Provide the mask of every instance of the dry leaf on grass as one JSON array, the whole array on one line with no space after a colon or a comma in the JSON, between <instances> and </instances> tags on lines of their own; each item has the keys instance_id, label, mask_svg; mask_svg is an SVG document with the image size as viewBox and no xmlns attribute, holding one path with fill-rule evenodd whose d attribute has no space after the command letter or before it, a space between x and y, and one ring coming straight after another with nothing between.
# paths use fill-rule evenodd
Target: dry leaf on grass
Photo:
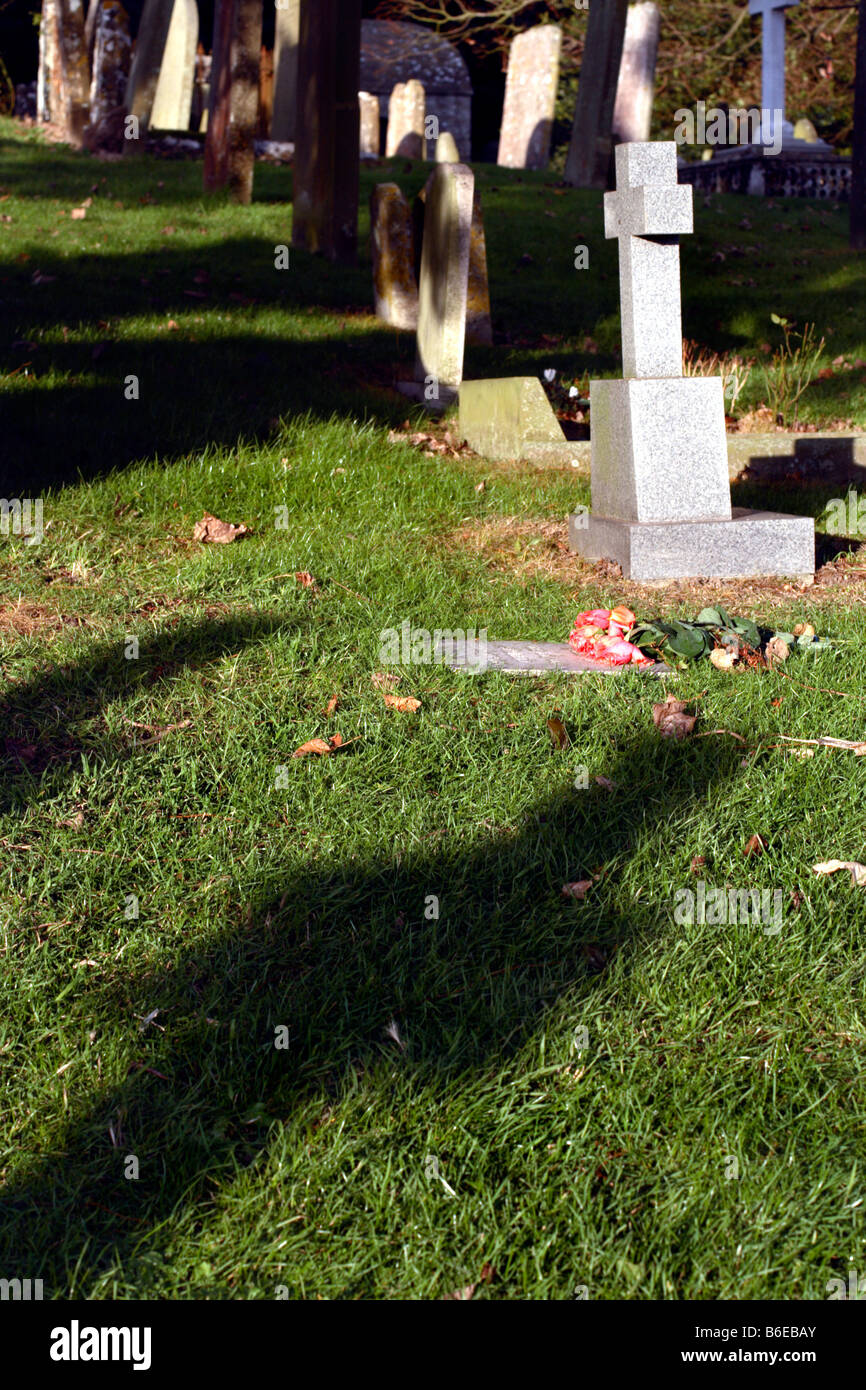
<instances>
[{"instance_id":1,"label":"dry leaf on grass","mask_svg":"<svg viewBox=\"0 0 866 1390\"><path fill-rule=\"evenodd\" d=\"M486 1262L482 1265L481 1274L481 1282L488 1285L493 1282L496 1276L496 1269L490 1262Z\"/></svg>"},{"instance_id":2,"label":"dry leaf on grass","mask_svg":"<svg viewBox=\"0 0 866 1390\"><path fill-rule=\"evenodd\" d=\"M330 698L324 711L325 717L329 717L336 709L338 704L338 696L335 694Z\"/></svg>"},{"instance_id":3,"label":"dry leaf on grass","mask_svg":"<svg viewBox=\"0 0 866 1390\"><path fill-rule=\"evenodd\" d=\"M605 776L601 775L597 775L594 779L597 784L607 791L612 793L617 787L617 783Z\"/></svg>"},{"instance_id":4,"label":"dry leaf on grass","mask_svg":"<svg viewBox=\"0 0 866 1390\"><path fill-rule=\"evenodd\" d=\"M374 672L371 678L371 682L373 686L379 689L387 689L395 687L402 679L401 675L390 672Z\"/></svg>"},{"instance_id":5,"label":"dry leaf on grass","mask_svg":"<svg viewBox=\"0 0 866 1390\"><path fill-rule=\"evenodd\" d=\"M397 696L386 692L383 697L386 706L399 712L413 712L417 710L421 707L421 701L414 697L408 696Z\"/></svg>"},{"instance_id":6,"label":"dry leaf on grass","mask_svg":"<svg viewBox=\"0 0 866 1390\"><path fill-rule=\"evenodd\" d=\"M82 220L86 218L86 208L82 206L74 208L70 211L70 216L71 220Z\"/></svg>"},{"instance_id":7,"label":"dry leaf on grass","mask_svg":"<svg viewBox=\"0 0 866 1390\"><path fill-rule=\"evenodd\" d=\"M552 717L547 720L547 726L555 748L560 749L564 749L569 746L570 740L566 729L562 721L556 717Z\"/></svg>"},{"instance_id":8,"label":"dry leaf on grass","mask_svg":"<svg viewBox=\"0 0 866 1390\"><path fill-rule=\"evenodd\" d=\"M357 740L344 741L339 733L335 733L330 739L316 738L310 740L301 746L292 754L293 758L305 757L311 754L316 755L327 755L346 747Z\"/></svg>"},{"instance_id":9,"label":"dry leaf on grass","mask_svg":"<svg viewBox=\"0 0 866 1390\"><path fill-rule=\"evenodd\" d=\"M311 589L315 591L318 587L316 580L310 572L306 571L295 572L294 576L296 580L302 587Z\"/></svg>"},{"instance_id":10,"label":"dry leaf on grass","mask_svg":"<svg viewBox=\"0 0 866 1390\"><path fill-rule=\"evenodd\" d=\"M687 702L682 701L669 694L665 702L653 704L653 722L662 737L683 738L692 733L697 717L687 713Z\"/></svg>"},{"instance_id":11,"label":"dry leaf on grass","mask_svg":"<svg viewBox=\"0 0 866 1390\"><path fill-rule=\"evenodd\" d=\"M85 823L85 812L80 808L72 818L59 821L57 824L60 827L75 829L82 829Z\"/></svg>"},{"instance_id":12,"label":"dry leaf on grass","mask_svg":"<svg viewBox=\"0 0 866 1390\"><path fill-rule=\"evenodd\" d=\"M228 543L248 534L248 529L245 524L236 525L225 522L208 513L204 513L200 521L195 524L193 535L193 539L200 542Z\"/></svg>"},{"instance_id":13,"label":"dry leaf on grass","mask_svg":"<svg viewBox=\"0 0 866 1390\"><path fill-rule=\"evenodd\" d=\"M724 671L730 671L734 666L736 658L733 652L727 650L721 647L718 647L711 651L709 657L710 662L717 670Z\"/></svg>"},{"instance_id":14,"label":"dry leaf on grass","mask_svg":"<svg viewBox=\"0 0 866 1390\"><path fill-rule=\"evenodd\" d=\"M468 1301L472 1299L477 1286L473 1283L462 1288L446 1294L443 1297L443 1301L447 1301L451 1300L458 1301Z\"/></svg>"},{"instance_id":15,"label":"dry leaf on grass","mask_svg":"<svg viewBox=\"0 0 866 1390\"><path fill-rule=\"evenodd\" d=\"M762 855L766 850L768 843L765 838L757 834L753 834L747 841L744 847L743 853L745 857Z\"/></svg>"},{"instance_id":16,"label":"dry leaf on grass","mask_svg":"<svg viewBox=\"0 0 866 1390\"><path fill-rule=\"evenodd\" d=\"M564 884L561 889L562 895L581 902L585 897L587 893L593 886L593 880L590 879Z\"/></svg>"},{"instance_id":17,"label":"dry leaf on grass","mask_svg":"<svg viewBox=\"0 0 866 1390\"><path fill-rule=\"evenodd\" d=\"M768 643L766 649L766 659L769 667L782 663L787 660L790 654L790 650L786 642L781 637L774 637Z\"/></svg>"},{"instance_id":18,"label":"dry leaf on grass","mask_svg":"<svg viewBox=\"0 0 866 1390\"><path fill-rule=\"evenodd\" d=\"M699 872L706 864L706 856L698 855L693 857L690 862L690 868L692 873Z\"/></svg>"},{"instance_id":19,"label":"dry leaf on grass","mask_svg":"<svg viewBox=\"0 0 866 1390\"><path fill-rule=\"evenodd\" d=\"M841 870L849 870L851 877L852 885L856 887L866 887L866 865L855 861L842 861L834 859L813 865L813 871L820 875L829 875Z\"/></svg>"}]
</instances>

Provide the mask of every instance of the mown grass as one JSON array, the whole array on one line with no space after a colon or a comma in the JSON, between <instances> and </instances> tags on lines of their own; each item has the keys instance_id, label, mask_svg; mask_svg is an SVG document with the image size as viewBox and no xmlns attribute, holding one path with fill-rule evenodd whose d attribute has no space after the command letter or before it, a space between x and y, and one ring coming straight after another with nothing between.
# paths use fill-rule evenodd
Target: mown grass
<instances>
[{"instance_id":1,"label":"mown grass","mask_svg":"<svg viewBox=\"0 0 866 1390\"><path fill-rule=\"evenodd\" d=\"M487 627L492 638L564 636L577 609L630 591L576 560L569 571L527 563L526 525L557 522L589 492L566 472L496 469L387 439L407 411L388 383L412 347L369 317L369 264L342 271L294 253L290 272L273 271L273 245L289 240L288 173L260 166L252 209L203 202L198 167L150 160L104 166L19 136L3 125L4 252L3 437L9 486L41 488L48 528L39 547L4 537L0 561L2 945L0 1275L43 1278L52 1297L440 1297L475 1283L475 1298L823 1298L832 1275L863 1265L863 890L811 872L819 859L864 859L862 759L826 748L800 759L778 736L863 738L864 656L862 585L840 586L838 599L776 583L740 595L768 623L810 619L837 644L811 665L731 678L704 667L677 673L668 686L697 704L701 737L672 745L654 732L651 707L664 687L639 678L466 679L435 665L404 670L398 692L421 698L416 714L389 711L371 680L385 627ZM601 241L598 196L544 190L545 178L482 170L498 346L470 352L471 372L617 370L615 249ZM714 198L684 254L686 332L712 347L759 345L768 309L815 320L840 353L863 354L863 268L844 247L844 214ZM782 892L781 926L678 924L678 893L706 884ZM744 215L766 261L746 305L705 249L737 239ZM814 387L807 408L863 419L862 383L850 374ZM513 564L498 563L454 534L506 526L516 518ZM198 546L191 528L205 509L252 530L232 546ZM104 176L116 210L96 194L86 219L49 238L59 206L76 206ZM353 744L333 758L292 759L301 742L336 731ZM581 276L568 267L581 218L602 273ZM654 612L694 612L694 593L673 587L654 596ZM819 494L776 486L777 505L819 510ZM780 215L812 229L797 241L771 236ZM582 904L562 896L563 883L599 876ZM792 259L807 251L823 269L795 282ZM546 725L557 712L571 745L555 750ZM141 400L123 400L126 374L140 375ZM767 837L763 856L742 853L754 833Z\"/></svg>"}]
</instances>

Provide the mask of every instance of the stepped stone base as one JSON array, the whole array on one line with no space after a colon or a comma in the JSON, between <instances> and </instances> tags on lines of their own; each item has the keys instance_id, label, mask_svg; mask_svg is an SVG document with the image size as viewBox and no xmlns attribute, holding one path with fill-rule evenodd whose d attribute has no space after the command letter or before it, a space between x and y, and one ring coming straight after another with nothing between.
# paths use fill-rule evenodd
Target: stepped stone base
<instances>
[{"instance_id":1,"label":"stepped stone base","mask_svg":"<svg viewBox=\"0 0 866 1390\"><path fill-rule=\"evenodd\" d=\"M691 578L731 579L764 576L789 576L802 580L812 578L815 568L814 527L813 518L732 508L732 519L678 522L632 522L577 512L569 518L569 542L572 549L588 560L608 559L620 564L624 578L639 581Z\"/></svg>"}]
</instances>

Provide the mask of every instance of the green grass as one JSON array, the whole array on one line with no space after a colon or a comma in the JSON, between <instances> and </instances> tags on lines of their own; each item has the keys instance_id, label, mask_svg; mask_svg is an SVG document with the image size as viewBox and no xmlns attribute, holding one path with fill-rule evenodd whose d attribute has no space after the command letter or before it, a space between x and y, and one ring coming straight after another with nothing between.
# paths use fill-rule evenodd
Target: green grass
<instances>
[{"instance_id":1,"label":"green grass","mask_svg":"<svg viewBox=\"0 0 866 1390\"><path fill-rule=\"evenodd\" d=\"M819 859L865 859L861 758L831 749L802 760L779 746L750 755L724 734L673 745L657 737L651 716L660 685L635 676L526 682L431 666L403 673L414 715L388 711L369 677L379 667L379 632L407 620L425 628L487 626L491 636L551 638L567 633L578 607L615 600L625 589L576 562L567 576L525 563L528 541L507 567L452 539L457 529L561 519L587 487L562 471L495 470L387 440L406 405L387 389L412 346L369 318L369 264L342 271L293 252L290 272L273 271L273 246L290 239L290 174L260 165L250 210L204 202L196 166L155 160L100 164L3 129L1 290L8 328L0 355L6 477L43 495L48 528L40 546L9 536L0 552L0 1275L44 1278L46 1297L435 1298L477 1282L476 1298L824 1299L828 1278L863 1266L865 898L845 874L819 879ZM544 177L480 169L490 255L497 347L469 354L471 373L617 371L615 248L602 242L597 194L546 194ZM844 245L844 213L714 199L683 252L687 334L711 347L757 348L771 309L833 330L831 354L865 355L863 264ZM753 748L778 736L863 738L866 647L860 587L833 603L772 586L751 603L763 620L810 620L837 642L832 653L775 674L681 673L669 684L700 711L698 731L734 730ZM676 897L701 877L712 886L782 890L782 928L677 924ZM727 286L706 248L743 237L769 248L774 219L811 227L755 256L758 289ZM812 389L807 407L866 420L862 378L833 378ZM230 547L191 541L204 509L253 533ZM338 731L352 746L332 758L292 760L307 738ZM603 273L570 271L571 249L582 232ZM818 511L822 494L775 488L786 510ZM693 597L659 592L655 611L694 612ZM56 219L103 179L83 222ZM566 900L563 883L600 876L583 903ZM554 750L546 719L563 719L572 741ZM139 374L142 399L123 400L126 373ZM743 857L747 839L765 835L762 857ZM808 278L793 280L793 257L810 256Z\"/></svg>"}]
</instances>

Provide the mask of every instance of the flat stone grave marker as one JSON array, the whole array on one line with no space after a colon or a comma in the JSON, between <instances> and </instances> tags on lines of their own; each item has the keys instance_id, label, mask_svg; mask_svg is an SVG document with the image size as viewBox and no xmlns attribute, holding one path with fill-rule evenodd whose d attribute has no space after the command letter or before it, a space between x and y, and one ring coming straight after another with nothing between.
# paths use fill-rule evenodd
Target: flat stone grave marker
<instances>
[{"instance_id":1,"label":"flat stone grave marker","mask_svg":"<svg viewBox=\"0 0 866 1390\"><path fill-rule=\"evenodd\" d=\"M462 437L473 450L486 458L497 461L519 460L543 464L573 465L580 461L580 450L567 440L538 377L513 377L509 378L463 381L459 391L459 424Z\"/></svg>"},{"instance_id":2,"label":"flat stone grave marker","mask_svg":"<svg viewBox=\"0 0 866 1390\"><path fill-rule=\"evenodd\" d=\"M517 36L512 43L509 56L504 103L497 162L501 166L519 168L542 169L547 167L557 92L562 34L558 25L540 24Z\"/></svg>"},{"instance_id":3,"label":"flat stone grave marker","mask_svg":"<svg viewBox=\"0 0 866 1390\"><path fill-rule=\"evenodd\" d=\"M534 641L464 641L444 639L441 645L443 663L452 669L477 675L487 670L533 676L541 676L556 672L575 675L598 674L614 676L624 671L639 669L642 674L663 675L671 672L662 662L640 668L627 665L617 667L576 653L565 643Z\"/></svg>"},{"instance_id":4,"label":"flat stone grave marker","mask_svg":"<svg viewBox=\"0 0 866 1390\"><path fill-rule=\"evenodd\" d=\"M691 577L728 578L768 575L808 576L814 574L814 523L811 518L731 508L722 381L720 377L683 377L678 235L693 230L692 186L677 184L677 147L673 141L623 144L616 148L617 191L604 194L605 237L619 239L620 284L624 379L591 382L591 514L577 513L570 520L570 543L585 559L610 559L620 564L624 577L644 581Z\"/></svg>"}]
</instances>

